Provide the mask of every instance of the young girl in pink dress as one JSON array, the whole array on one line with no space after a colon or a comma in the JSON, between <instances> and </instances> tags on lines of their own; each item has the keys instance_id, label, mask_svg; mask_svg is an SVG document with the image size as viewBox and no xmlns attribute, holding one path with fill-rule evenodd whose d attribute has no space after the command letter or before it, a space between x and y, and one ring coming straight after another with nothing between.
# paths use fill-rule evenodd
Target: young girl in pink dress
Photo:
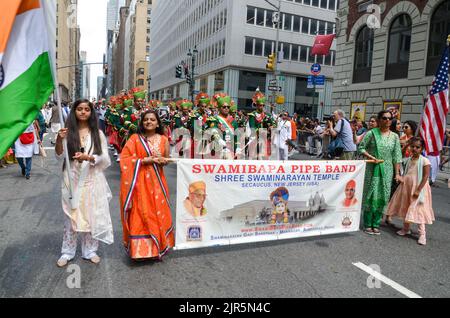
<instances>
[{"instance_id":1,"label":"young girl in pink dress","mask_svg":"<svg viewBox=\"0 0 450 318\"><path fill-rule=\"evenodd\" d=\"M430 169L431 165L429 160L421 155L424 148L424 142L421 138L413 137L410 142L410 152L412 156L407 159L405 172L400 185L390 201L387 211L387 215L400 218L404 220L404 225L403 229L397 232L398 235L403 236L411 234L410 227L412 223L418 224L419 234L418 244L422 245L426 245L426 237L425 224L432 224L435 219L432 207L432 198L431 189L428 181L430 173Z\"/></svg>"}]
</instances>

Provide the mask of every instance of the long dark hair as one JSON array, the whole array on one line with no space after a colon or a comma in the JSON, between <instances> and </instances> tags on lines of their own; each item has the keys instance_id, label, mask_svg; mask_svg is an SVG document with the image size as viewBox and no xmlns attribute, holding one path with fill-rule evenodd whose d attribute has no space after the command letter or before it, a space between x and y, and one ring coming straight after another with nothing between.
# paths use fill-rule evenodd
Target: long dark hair
<instances>
[{"instance_id":1,"label":"long dark hair","mask_svg":"<svg viewBox=\"0 0 450 318\"><path fill-rule=\"evenodd\" d=\"M413 135L414 137L417 131L418 126L416 122L411 120L407 120L409 121L404 122L404 125L408 125L411 129L413 133Z\"/></svg>"},{"instance_id":2,"label":"long dark hair","mask_svg":"<svg viewBox=\"0 0 450 318\"><path fill-rule=\"evenodd\" d=\"M150 114L154 114L157 120L159 128L158 126L158 129L157 127L155 132L160 135L164 135L164 126L159 115L157 111L153 110L146 110L141 116L138 129L138 133L142 135L146 134L145 133L145 129L143 125L144 119L146 115Z\"/></svg>"},{"instance_id":3,"label":"long dark hair","mask_svg":"<svg viewBox=\"0 0 450 318\"><path fill-rule=\"evenodd\" d=\"M394 118L391 122L390 130L400 136L400 131L397 130L398 119Z\"/></svg>"},{"instance_id":4,"label":"long dark hair","mask_svg":"<svg viewBox=\"0 0 450 318\"><path fill-rule=\"evenodd\" d=\"M79 105L84 103L89 105L91 111L91 115L88 121L88 125L91 133L92 143L94 147L93 154L98 155L102 155L102 151L100 135L98 125L98 119L92 103L86 99L75 101L67 120L66 125L68 132L67 140L69 156L71 159L75 154L77 152L81 152L81 144L79 134L79 124L78 120L76 116L76 110ZM85 152L88 153L90 149L85 149Z\"/></svg>"}]
</instances>

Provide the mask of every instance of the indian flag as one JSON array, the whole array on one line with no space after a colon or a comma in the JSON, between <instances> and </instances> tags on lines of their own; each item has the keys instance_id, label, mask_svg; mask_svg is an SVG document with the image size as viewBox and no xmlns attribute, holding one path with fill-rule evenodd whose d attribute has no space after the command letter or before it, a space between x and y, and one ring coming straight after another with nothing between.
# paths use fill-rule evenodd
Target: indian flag
<instances>
[{"instance_id":1,"label":"indian flag","mask_svg":"<svg viewBox=\"0 0 450 318\"><path fill-rule=\"evenodd\" d=\"M0 5L1 18L0 23L0 159L15 141L35 119L42 106L47 102L48 98L55 88L51 55L52 50L51 43L57 43L51 37L48 31L52 22L56 27L56 7L48 6L47 0L1 0Z\"/></svg>"}]
</instances>

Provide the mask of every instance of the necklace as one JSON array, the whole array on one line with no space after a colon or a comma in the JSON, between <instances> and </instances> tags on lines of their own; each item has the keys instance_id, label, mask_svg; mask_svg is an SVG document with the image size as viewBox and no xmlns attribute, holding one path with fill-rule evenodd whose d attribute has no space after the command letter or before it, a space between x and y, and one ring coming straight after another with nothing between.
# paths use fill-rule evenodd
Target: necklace
<instances>
[{"instance_id":1,"label":"necklace","mask_svg":"<svg viewBox=\"0 0 450 318\"><path fill-rule=\"evenodd\" d=\"M161 135L157 134L153 135L155 136L150 137L146 137L146 139L151 149L151 150L155 152L157 156L161 155L161 153L159 147L160 142L161 138Z\"/></svg>"}]
</instances>

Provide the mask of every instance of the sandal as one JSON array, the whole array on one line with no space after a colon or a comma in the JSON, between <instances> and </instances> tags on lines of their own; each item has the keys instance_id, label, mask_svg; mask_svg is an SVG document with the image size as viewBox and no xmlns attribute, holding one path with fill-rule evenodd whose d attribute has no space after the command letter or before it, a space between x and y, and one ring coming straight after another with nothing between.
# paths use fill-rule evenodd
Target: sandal
<instances>
[{"instance_id":1,"label":"sandal","mask_svg":"<svg viewBox=\"0 0 450 318\"><path fill-rule=\"evenodd\" d=\"M98 255L96 255L94 256L89 260L94 264L97 265L100 263L101 259Z\"/></svg>"},{"instance_id":2,"label":"sandal","mask_svg":"<svg viewBox=\"0 0 450 318\"><path fill-rule=\"evenodd\" d=\"M65 258L65 257L61 257L57 262L58 263L56 263L59 268L63 268L66 267L69 262L70 261Z\"/></svg>"},{"instance_id":3,"label":"sandal","mask_svg":"<svg viewBox=\"0 0 450 318\"><path fill-rule=\"evenodd\" d=\"M374 233L372 228L366 228L365 230L364 228L364 233L371 235L375 234Z\"/></svg>"},{"instance_id":4,"label":"sandal","mask_svg":"<svg viewBox=\"0 0 450 318\"><path fill-rule=\"evenodd\" d=\"M381 233L379 229L377 228L373 228L373 230L372 230L374 235L381 235Z\"/></svg>"},{"instance_id":5,"label":"sandal","mask_svg":"<svg viewBox=\"0 0 450 318\"><path fill-rule=\"evenodd\" d=\"M401 236L411 235L411 231L410 230L406 231L403 229L395 233L398 235Z\"/></svg>"}]
</instances>

